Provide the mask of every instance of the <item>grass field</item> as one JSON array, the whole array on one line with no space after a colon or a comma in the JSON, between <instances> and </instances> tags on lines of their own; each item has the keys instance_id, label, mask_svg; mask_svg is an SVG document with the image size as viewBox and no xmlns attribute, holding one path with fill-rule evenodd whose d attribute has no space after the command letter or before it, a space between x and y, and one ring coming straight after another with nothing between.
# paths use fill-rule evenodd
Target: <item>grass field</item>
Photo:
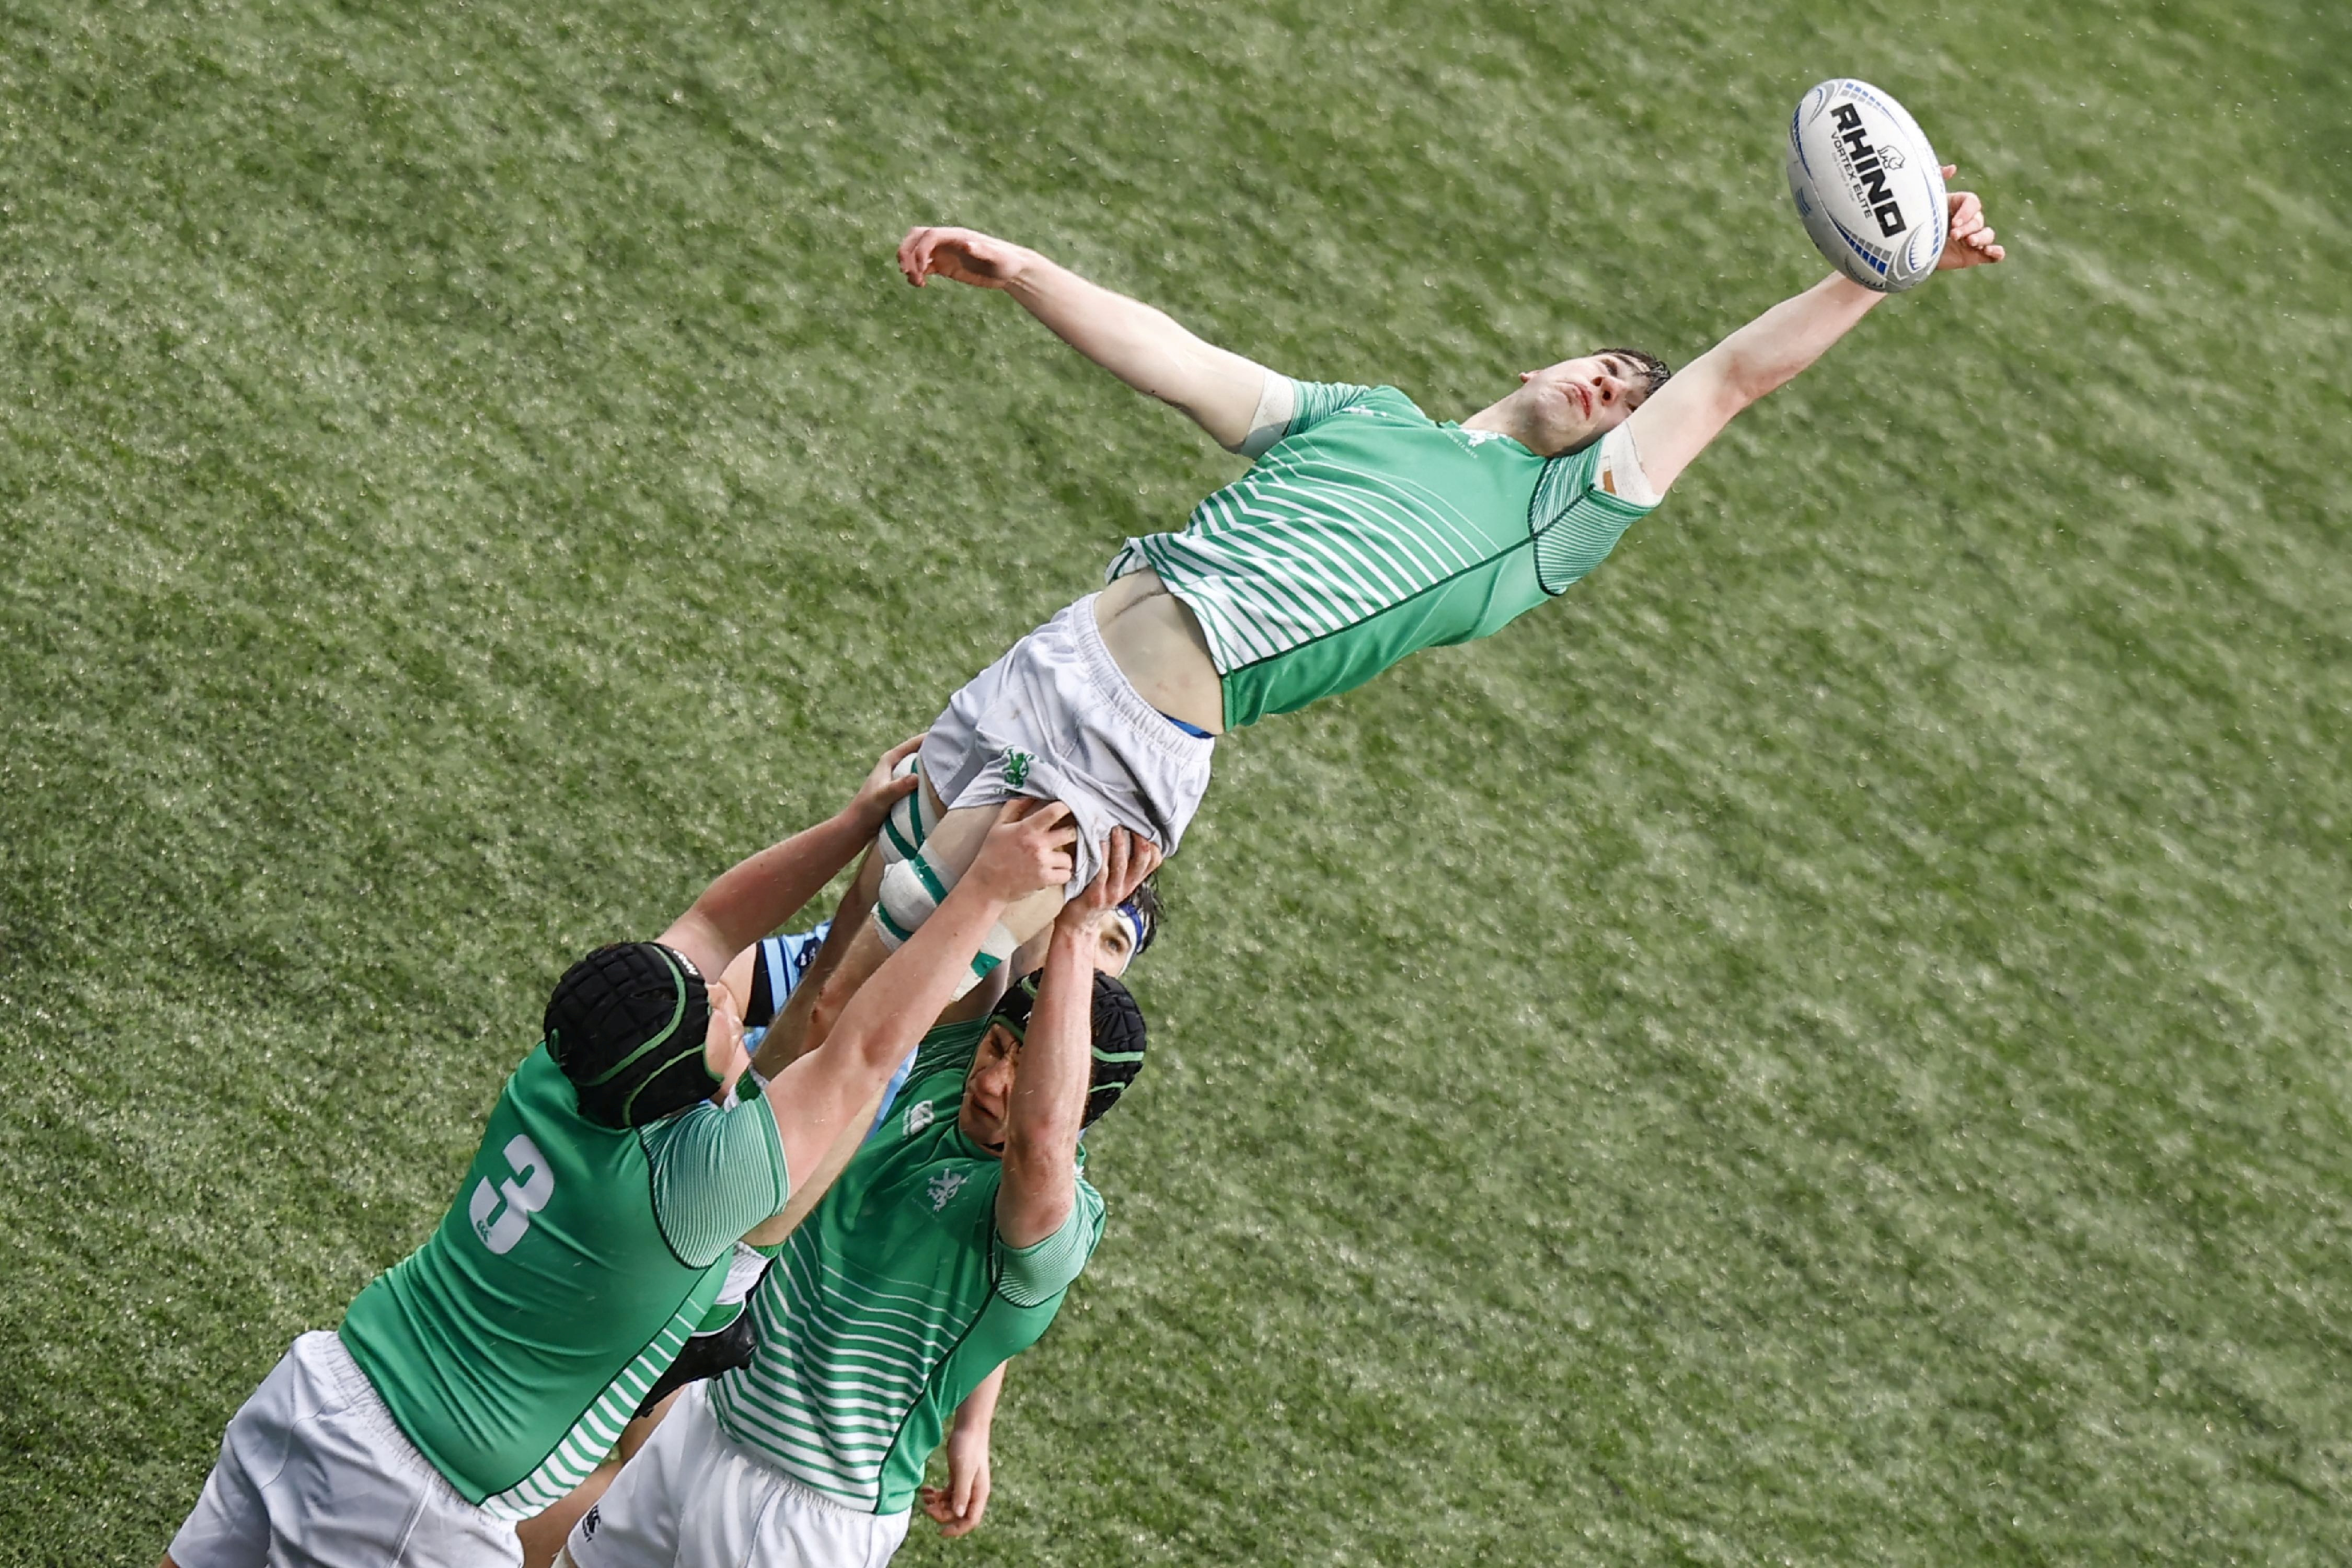
<instances>
[{"instance_id":1,"label":"grass field","mask_svg":"<svg viewBox=\"0 0 2352 1568\"><path fill-rule=\"evenodd\" d=\"M0 6L0 1563L152 1564L194 1495L226 1418L284 1348L426 1234L562 965L590 943L654 931L729 860L832 809L874 752L1097 574L1121 536L1173 524L1236 463L1070 355L1001 299L899 284L887 251L909 221L957 220L1020 237L1295 374L1398 383L1441 417L1467 415L1529 365L1616 341L1683 358L1819 273L1780 175L1781 117L1814 79L1854 73L1897 92L1990 205L2011 259L1899 300L1714 449L1588 584L1488 643L1423 656L1364 690L1235 737L1171 884L1171 929L1135 982L1156 1023L1154 1067L1094 1144L1111 1234L1055 1331L1012 1375L989 1524L961 1545L916 1531L908 1563L2340 1563L2352 1558L2352 13L2326 0L1779 7L1746 1L975 5L208 4Z\"/></svg>"}]
</instances>

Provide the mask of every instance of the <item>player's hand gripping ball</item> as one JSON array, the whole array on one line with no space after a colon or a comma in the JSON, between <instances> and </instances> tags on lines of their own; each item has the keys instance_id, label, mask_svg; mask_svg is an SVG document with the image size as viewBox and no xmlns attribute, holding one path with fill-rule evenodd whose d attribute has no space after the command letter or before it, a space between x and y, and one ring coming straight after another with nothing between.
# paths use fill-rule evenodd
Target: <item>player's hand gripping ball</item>
<instances>
[{"instance_id":1,"label":"player's hand gripping ball","mask_svg":"<svg viewBox=\"0 0 2352 1568\"><path fill-rule=\"evenodd\" d=\"M1948 239L1948 204L1943 172L1929 143L1911 116L1890 96L1858 79L1837 79L1815 86L1800 102L1789 126L1788 175L1798 212L1817 248L1846 277L1878 292L1899 292L1914 287L1935 271Z\"/></svg>"}]
</instances>

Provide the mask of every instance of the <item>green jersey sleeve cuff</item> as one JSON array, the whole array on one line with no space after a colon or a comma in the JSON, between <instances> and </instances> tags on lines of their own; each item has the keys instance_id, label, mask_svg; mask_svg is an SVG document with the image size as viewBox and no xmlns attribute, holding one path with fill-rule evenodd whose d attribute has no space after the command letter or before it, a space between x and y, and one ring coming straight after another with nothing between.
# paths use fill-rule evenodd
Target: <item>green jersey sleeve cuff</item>
<instances>
[{"instance_id":1,"label":"green jersey sleeve cuff","mask_svg":"<svg viewBox=\"0 0 2352 1568\"><path fill-rule=\"evenodd\" d=\"M1040 1307L1068 1288L1079 1274L1099 1241L1104 1227L1105 1207L1099 1194L1083 1180L1076 1184L1071 1213L1054 1234L1030 1247L1017 1249L1000 1245L1003 1266L996 1288L999 1294L1015 1307Z\"/></svg>"},{"instance_id":2,"label":"green jersey sleeve cuff","mask_svg":"<svg viewBox=\"0 0 2352 1568\"><path fill-rule=\"evenodd\" d=\"M1536 488L1528 516L1539 585L1545 594L1557 595L1587 574L1609 554L1627 529L1654 508L1655 501L1638 501L1612 492L1601 482L1601 467L1604 443L1597 442L1578 452L1548 460ZM1654 495L1644 476L1641 481L1641 493ZM1630 437L1612 451L1631 453ZM1638 458L1622 458L1634 465L1628 477L1638 470Z\"/></svg>"},{"instance_id":3,"label":"green jersey sleeve cuff","mask_svg":"<svg viewBox=\"0 0 2352 1568\"><path fill-rule=\"evenodd\" d=\"M726 1254L740 1237L782 1209L791 1189L780 1131L764 1093L726 1109L706 1102L640 1131L651 1168L653 1207L665 1240L679 1261L689 1267L707 1267Z\"/></svg>"}]
</instances>

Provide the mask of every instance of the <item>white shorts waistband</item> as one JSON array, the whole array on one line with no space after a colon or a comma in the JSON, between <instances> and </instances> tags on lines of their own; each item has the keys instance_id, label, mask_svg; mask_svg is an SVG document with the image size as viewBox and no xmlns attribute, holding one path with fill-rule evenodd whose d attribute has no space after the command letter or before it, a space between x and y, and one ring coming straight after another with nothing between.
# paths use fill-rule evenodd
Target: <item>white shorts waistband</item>
<instances>
[{"instance_id":1,"label":"white shorts waistband","mask_svg":"<svg viewBox=\"0 0 2352 1568\"><path fill-rule=\"evenodd\" d=\"M1107 704L1124 716L1142 742L1181 761L1193 762L1214 744L1214 736L1194 736L1149 703L1114 660L1102 638L1096 611L1099 590L1078 600L1065 612L1072 621L1070 631L1091 683Z\"/></svg>"}]
</instances>

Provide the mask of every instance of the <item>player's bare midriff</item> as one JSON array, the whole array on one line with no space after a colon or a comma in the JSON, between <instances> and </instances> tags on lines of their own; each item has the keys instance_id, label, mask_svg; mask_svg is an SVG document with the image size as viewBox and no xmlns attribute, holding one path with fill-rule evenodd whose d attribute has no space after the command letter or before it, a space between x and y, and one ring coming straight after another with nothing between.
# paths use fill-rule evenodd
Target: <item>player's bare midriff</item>
<instances>
[{"instance_id":1,"label":"player's bare midriff","mask_svg":"<svg viewBox=\"0 0 2352 1568\"><path fill-rule=\"evenodd\" d=\"M1148 568L1118 578L1099 594L1095 615L1108 653L1143 699L1160 712L1216 734L1223 731L1222 687L1203 633L1193 613Z\"/></svg>"}]
</instances>

